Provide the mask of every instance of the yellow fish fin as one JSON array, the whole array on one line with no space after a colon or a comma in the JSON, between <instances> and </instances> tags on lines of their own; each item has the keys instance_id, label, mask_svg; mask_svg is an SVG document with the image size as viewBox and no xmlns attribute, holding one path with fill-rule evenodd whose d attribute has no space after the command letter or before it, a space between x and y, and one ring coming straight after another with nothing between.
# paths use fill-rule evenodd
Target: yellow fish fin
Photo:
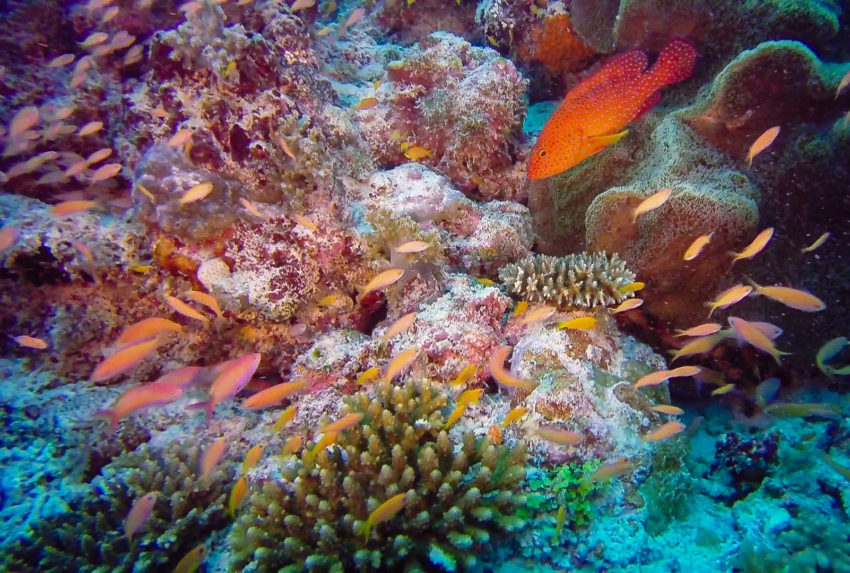
<instances>
[{"instance_id":1,"label":"yellow fish fin","mask_svg":"<svg viewBox=\"0 0 850 573\"><path fill-rule=\"evenodd\" d=\"M602 149L611 145L617 142L628 134L629 130L627 129L618 133L606 135L600 135L588 137L585 141L586 144L590 146L601 150Z\"/></svg>"}]
</instances>

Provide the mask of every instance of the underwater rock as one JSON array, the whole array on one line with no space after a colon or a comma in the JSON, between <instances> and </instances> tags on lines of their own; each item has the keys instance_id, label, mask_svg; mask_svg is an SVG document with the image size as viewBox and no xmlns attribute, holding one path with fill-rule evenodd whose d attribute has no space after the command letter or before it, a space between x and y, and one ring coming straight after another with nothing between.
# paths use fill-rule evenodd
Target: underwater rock
<instances>
[{"instance_id":1,"label":"underwater rock","mask_svg":"<svg viewBox=\"0 0 850 573\"><path fill-rule=\"evenodd\" d=\"M525 256L531 248L533 238L528 211L524 206L509 201L473 202L455 189L447 179L423 165L406 164L387 171L376 172L369 180L369 189L360 207L364 212L372 214L380 210L389 211L391 215L380 222L381 228L373 228L366 236L373 233L388 240L398 234L396 247L404 241L421 238L435 229L439 234L432 239L443 249L449 265L474 275L494 276L498 268L509 262ZM388 232L389 226L401 226L405 231Z\"/></svg>"},{"instance_id":2,"label":"underwater rock","mask_svg":"<svg viewBox=\"0 0 850 573\"><path fill-rule=\"evenodd\" d=\"M383 33L391 36L396 44L409 45L432 33L440 31L450 33L471 42L476 41L478 35L475 24L476 4L472 2L458 2L452 3L441 0L388 0L375 5L374 22Z\"/></svg>"},{"instance_id":3,"label":"underwater rock","mask_svg":"<svg viewBox=\"0 0 850 573\"><path fill-rule=\"evenodd\" d=\"M641 434L668 421L649 408L656 403L669 403L667 384L637 390L632 386L641 376L664 366L664 359L648 347L618 332L614 320L603 312L594 314L599 320L594 328L587 330L563 330L537 325L525 327L515 318L505 327L509 340L516 338L509 368L516 377L540 381L538 387L521 401L529 413L514 429L527 442L532 453L542 456L548 463L559 464L571 461L624 457L630 460L640 459L645 451ZM561 445L536 435L537 429L542 427L566 430L581 434L584 438L579 444Z\"/></svg>"},{"instance_id":4,"label":"underwater rock","mask_svg":"<svg viewBox=\"0 0 850 573\"><path fill-rule=\"evenodd\" d=\"M201 240L229 228L240 215L241 208L238 200L245 194L239 183L190 164L180 150L164 145L158 145L150 148L140 160L135 179L134 200L136 204L136 213L140 220L169 234L193 240ZM212 184L212 191L202 200L184 204L183 197L191 188L204 183ZM153 201L139 190L142 186L154 196Z\"/></svg>"},{"instance_id":5,"label":"underwater rock","mask_svg":"<svg viewBox=\"0 0 850 573\"><path fill-rule=\"evenodd\" d=\"M240 22L227 26L221 6L206 4L176 29L157 33L151 42L149 74L133 95L143 110L164 109L170 114L167 129L151 122L139 136L162 141L181 128L194 130L193 141L187 155L192 164L239 182L249 200L274 204L298 202L311 193L331 194L335 174L357 175L372 165L342 110L332 106L333 90L322 74L310 38L298 17L283 12L272 4L257 4ZM325 152L344 146L349 150L342 154Z\"/></svg>"},{"instance_id":6,"label":"underwater rock","mask_svg":"<svg viewBox=\"0 0 850 573\"><path fill-rule=\"evenodd\" d=\"M475 47L462 39L446 33L434 33L387 66L387 80L379 92L377 106L359 111L355 117L365 141L380 164L390 168L409 159L423 162L452 181L453 185L465 192L474 192L488 199L523 199L525 175L517 161L519 136L527 105L525 97L526 82L511 62L499 56L493 50Z\"/></svg>"},{"instance_id":7,"label":"underwater rock","mask_svg":"<svg viewBox=\"0 0 850 573\"><path fill-rule=\"evenodd\" d=\"M825 126L842 118L846 107L847 95L838 102L835 93L843 69L850 69L848 65L823 64L803 43L788 41L763 43L740 54L716 76L707 95L698 103L682 111L682 120L702 137L743 161L752 142L768 128L777 125L786 133L800 124L811 123ZM752 82L753 77L761 78L757 83Z\"/></svg>"},{"instance_id":8,"label":"underwater rock","mask_svg":"<svg viewBox=\"0 0 850 573\"><path fill-rule=\"evenodd\" d=\"M227 239L217 248L200 247L194 255L200 261L196 273L200 271L204 285L216 292L224 308L231 308L246 316L260 316L267 320L278 322L287 321L306 303L316 298L321 288L353 294L352 278L365 269L357 265L357 246L350 233L315 220L322 230L310 229L291 220L275 217L258 224L242 222L233 225L227 232Z\"/></svg>"}]
</instances>

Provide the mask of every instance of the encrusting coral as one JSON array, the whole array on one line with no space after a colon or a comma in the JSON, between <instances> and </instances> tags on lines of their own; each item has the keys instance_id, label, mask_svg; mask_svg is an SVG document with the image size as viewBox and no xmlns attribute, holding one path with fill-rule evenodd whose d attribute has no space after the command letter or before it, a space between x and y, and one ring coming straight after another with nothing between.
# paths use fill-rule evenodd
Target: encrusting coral
<instances>
[{"instance_id":1,"label":"encrusting coral","mask_svg":"<svg viewBox=\"0 0 850 573\"><path fill-rule=\"evenodd\" d=\"M0 552L0 559L9 570L54 572L73 571L116 572L168 570L201 539L226 525L225 506L228 486L233 481L235 464L222 462L204 481L197 477L201 450L190 442L176 441L160 449L145 443L136 450L124 454L105 467L80 497L69 501L69 512L49 517L36 523L20 538L13 541ZM149 492L156 492L156 501L151 514L131 542L125 535L123 523L134 502Z\"/></svg>"},{"instance_id":2,"label":"encrusting coral","mask_svg":"<svg viewBox=\"0 0 850 573\"><path fill-rule=\"evenodd\" d=\"M446 396L428 382L407 382L402 388L385 381L376 386L373 396L362 390L348 399L347 410L365 415L359 424L341 433L334 446L312 455L312 443L299 456L284 459L280 481L266 481L234 525L230 538L233 551L233 566L240 570L247 567L260 571L303 569L341 571L357 568L395 570L440 567L446 570L468 569L476 563L476 551L501 531L516 531L524 522L513 513L525 504L525 496L517 491L525 476L526 447L521 443L513 447L494 445L490 438L476 439L471 432L465 433L460 446L444 428ZM406 503L396 516L372 528L367 540L367 518L385 501L406 491Z\"/></svg>"},{"instance_id":3,"label":"encrusting coral","mask_svg":"<svg viewBox=\"0 0 850 573\"><path fill-rule=\"evenodd\" d=\"M628 269L625 262L615 252L609 256L604 252L599 253L580 253L560 258L546 255L535 255L504 267L499 272L500 279L506 286L510 294L517 295L530 302L542 302L553 303L561 307L583 307L592 308L617 304L628 298L634 296L634 292L622 292L618 289L635 281L635 274Z\"/></svg>"}]
</instances>

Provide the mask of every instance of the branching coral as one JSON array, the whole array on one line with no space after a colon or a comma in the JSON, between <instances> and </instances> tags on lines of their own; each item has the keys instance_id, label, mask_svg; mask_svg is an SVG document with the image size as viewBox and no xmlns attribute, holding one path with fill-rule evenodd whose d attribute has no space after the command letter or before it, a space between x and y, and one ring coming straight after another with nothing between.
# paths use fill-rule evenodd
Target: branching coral
<instances>
[{"instance_id":1,"label":"branching coral","mask_svg":"<svg viewBox=\"0 0 850 573\"><path fill-rule=\"evenodd\" d=\"M114 572L120 571L168 570L203 537L226 525L225 508L228 487L234 475L234 463L221 463L206 481L198 478L200 450L190 442L173 442L161 450L144 443L135 451L121 456L107 466L80 497L69 502L69 512L39 521L23 536L4 548L0 558L10 570L37 570L47 572L78 571ZM137 534L132 543L125 537L123 522L134 502L148 492L157 492L157 498L151 516Z\"/></svg>"},{"instance_id":2,"label":"branching coral","mask_svg":"<svg viewBox=\"0 0 850 573\"><path fill-rule=\"evenodd\" d=\"M467 569L476 562L475 552L499 532L517 530L523 522L513 514L526 500L516 489L525 476L526 449L522 443L513 448L494 445L489 438L478 440L468 431L458 445L443 428L445 397L428 382L409 382L402 388L383 382L376 389L374 398L364 391L353 395L347 403L347 411L364 413L363 423L341 434L335 446L313 457L308 447L299 457L285 460L281 481L268 481L251 498L247 509L238 519L232 531L233 565L240 570L250 564L258 570L351 570L356 567L401 570L431 563L448 570ZM400 514L373 529L370 539L364 541L367 517L383 502L404 491L408 498Z\"/></svg>"},{"instance_id":3,"label":"branching coral","mask_svg":"<svg viewBox=\"0 0 850 573\"><path fill-rule=\"evenodd\" d=\"M511 294L517 295L530 302L548 302L563 307L584 307L591 308L616 304L635 295L631 292L623 293L619 289L635 280L635 274L626 268L626 263L615 253L609 256L604 252L599 253L582 253L559 258L546 255L536 255L506 266L499 270L499 277Z\"/></svg>"}]
</instances>

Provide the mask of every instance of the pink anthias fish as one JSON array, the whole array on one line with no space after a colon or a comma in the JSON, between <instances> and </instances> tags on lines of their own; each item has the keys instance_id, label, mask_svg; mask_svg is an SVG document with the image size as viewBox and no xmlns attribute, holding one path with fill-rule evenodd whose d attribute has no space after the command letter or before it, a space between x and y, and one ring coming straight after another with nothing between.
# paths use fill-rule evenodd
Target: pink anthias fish
<instances>
[{"instance_id":1,"label":"pink anthias fish","mask_svg":"<svg viewBox=\"0 0 850 573\"><path fill-rule=\"evenodd\" d=\"M183 389L178 386L154 382L131 387L118 398L110 409L100 410L95 413L95 417L108 419L110 426L110 431L114 431L119 421L132 414L154 406L159 406L173 403L182 397Z\"/></svg>"},{"instance_id":2,"label":"pink anthias fish","mask_svg":"<svg viewBox=\"0 0 850 573\"><path fill-rule=\"evenodd\" d=\"M207 420L211 419L215 406L224 401L232 398L242 390L250 381L257 369L261 359L261 353L254 353L226 362L221 368L218 374L211 384L209 395L209 400L187 406L192 409L201 409L205 411Z\"/></svg>"},{"instance_id":3,"label":"pink anthias fish","mask_svg":"<svg viewBox=\"0 0 850 573\"><path fill-rule=\"evenodd\" d=\"M124 522L125 535L131 542L134 535L149 518L153 510L156 500L157 492L149 492L134 502Z\"/></svg>"}]
</instances>

